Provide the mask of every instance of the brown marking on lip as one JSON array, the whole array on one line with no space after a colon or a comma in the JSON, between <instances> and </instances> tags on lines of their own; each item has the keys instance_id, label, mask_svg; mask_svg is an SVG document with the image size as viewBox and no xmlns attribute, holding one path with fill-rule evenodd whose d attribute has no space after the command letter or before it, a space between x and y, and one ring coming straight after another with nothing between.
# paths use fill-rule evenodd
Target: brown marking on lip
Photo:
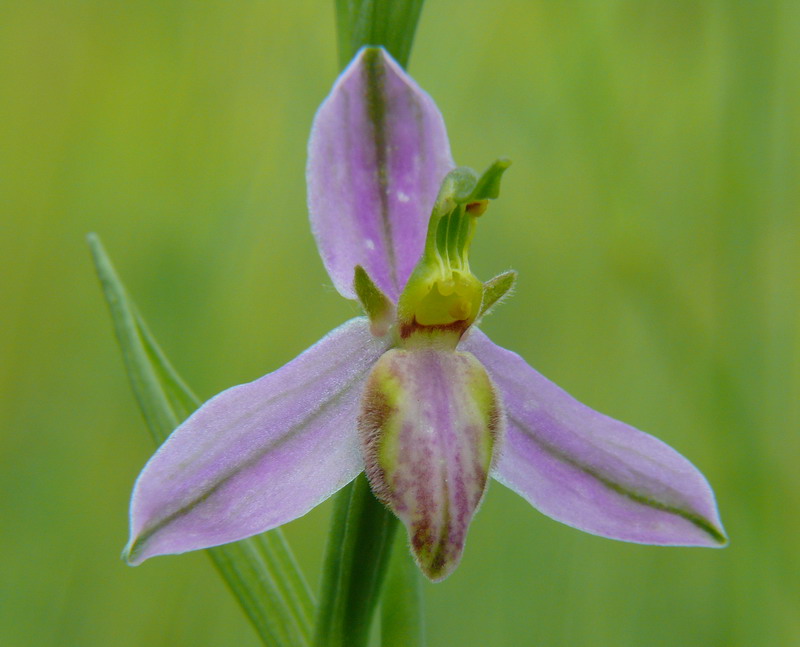
<instances>
[{"instance_id":1,"label":"brown marking on lip","mask_svg":"<svg viewBox=\"0 0 800 647\"><path fill-rule=\"evenodd\" d=\"M431 335L448 334L456 334L459 341L471 324L466 320L460 320L449 324L427 325L422 325L414 318L412 322L405 322L400 324L399 333L401 339L407 339L416 333Z\"/></svg>"},{"instance_id":2,"label":"brown marking on lip","mask_svg":"<svg viewBox=\"0 0 800 647\"><path fill-rule=\"evenodd\" d=\"M380 379L373 372L368 379L362 399L361 413L358 418L357 424L361 437L365 461L365 472L374 494L383 503L389 506L391 499L391 492L388 486L385 471L381 466L379 460L381 436L382 429L393 413L393 409L385 393L376 383Z\"/></svg>"}]
</instances>

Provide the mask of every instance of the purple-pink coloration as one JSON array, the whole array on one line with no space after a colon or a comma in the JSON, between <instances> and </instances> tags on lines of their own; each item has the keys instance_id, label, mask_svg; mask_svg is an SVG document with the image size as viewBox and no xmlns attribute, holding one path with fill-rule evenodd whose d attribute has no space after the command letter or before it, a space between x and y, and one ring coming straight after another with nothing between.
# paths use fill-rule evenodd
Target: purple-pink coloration
<instances>
[{"instance_id":1,"label":"purple-pink coloration","mask_svg":"<svg viewBox=\"0 0 800 647\"><path fill-rule=\"evenodd\" d=\"M361 396L369 369L388 347L385 342L370 335L368 321L360 317L342 325L285 366L253 382L228 389L211 399L178 427L146 465L137 482L131 505L131 544L128 549L130 563L138 563L153 555L183 552L234 541L283 524L302 515L357 476L363 469L356 428Z\"/></svg>"},{"instance_id":2,"label":"purple-pink coloration","mask_svg":"<svg viewBox=\"0 0 800 647\"><path fill-rule=\"evenodd\" d=\"M557 520L590 533L621 540L646 544L716 546L721 542L721 526L712 492L705 478L689 461L663 442L626 424L599 413L581 403L530 367L519 355L496 345L480 330L474 328L460 346L473 353L484 366L502 394L507 418L506 447L495 468L494 477L522 496L543 513Z\"/></svg>"},{"instance_id":3,"label":"purple-pink coloration","mask_svg":"<svg viewBox=\"0 0 800 647\"><path fill-rule=\"evenodd\" d=\"M422 251L429 217L442 180L454 166L443 119L433 100L382 50L366 49L361 51L338 79L331 93L318 110L310 136L307 171L308 201L312 228L326 268L340 294L354 299L353 274L356 265L361 265L384 293L396 301Z\"/></svg>"},{"instance_id":4,"label":"purple-pink coloration","mask_svg":"<svg viewBox=\"0 0 800 647\"><path fill-rule=\"evenodd\" d=\"M397 324L373 328L386 334L375 337L365 317L344 324L281 369L212 398L178 428L145 466L136 484L131 505L131 539L126 550L131 564L156 555L214 546L268 530L302 515L366 469L375 492L407 526L411 546L423 571L434 580L448 576L460 559L467 529L485 490L488 472L550 517L591 533L633 542L672 545L722 546L726 542L712 492L702 474L682 456L655 438L589 409L534 371L517 355L495 345L468 320L461 327L416 324L414 336L401 337ZM311 221L323 261L338 291L352 298L355 267L360 264L395 305L425 246L426 226L440 183L453 166L444 125L435 104L382 49L365 49L344 72L316 115L309 147L308 184Z\"/></svg>"},{"instance_id":5,"label":"purple-pink coloration","mask_svg":"<svg viewBox=\"0 0 800 647\"><path fill-rule=\"evenodd\" d=\"M501 415L495 391L482 365L469 353L429 349L391 350L384 354L373 369L365 389L359 426L362 434L366 472L375 495L395 512L408 528L411 547L424 573L434 581L444 579L459 563L469 525L486 489L494 451L502 429Z\"/></svg>"}]
</instances>

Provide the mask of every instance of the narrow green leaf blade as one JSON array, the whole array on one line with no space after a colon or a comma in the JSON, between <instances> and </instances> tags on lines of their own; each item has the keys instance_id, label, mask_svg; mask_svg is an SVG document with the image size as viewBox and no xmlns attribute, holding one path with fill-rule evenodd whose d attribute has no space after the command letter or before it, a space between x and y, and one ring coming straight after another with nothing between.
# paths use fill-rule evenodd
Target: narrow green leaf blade
<instances>
[{"instance_id":1,"label":"narrow green leaf blade","mask_svg":"<svg viewBox=\"0 0 800 647\"><path fill-rule=\"evenodd\" d=\"M154 441L160 444L186 415L185 409L179 413L172 404L166 390L168 382L162 376L174 370L170 367L166 368L163 362L153 361L154 347L151 336L139 326L139 318L97 236L91 233L88 238L96 269L109 308L131 386ZM189 410L196 408L196 398L187 392ZM145 334L150 341L145 343Z\"/></svg>"},{"instance_id":2,"label":"narrow green leaf blade","mask_svg":"<svg viewBox=\"0 0 800 647\"><path fill-rule=\"evenodd\" d=\"M310 592L301 574L282 533L278 530L265 533L235 543L208 549L209 555L254 626L265 645L286 646L304 646L309 644L314 608Z\"/></svg>"},{"instance_id":3,"label":"narrow green leaf blade","mask_svg":"<svg viewBox=\"0 0 800 647\"><path fill-rule=\"evenodd\" d=\"M409 57L417 25L424 0L336 0L336 10L340 65L343 69L361 47L368 45L385 47L397 62L403 67L407 67Z\"/></svg>"},{"instance_id":4,"label":"narrow green leaf blade","mask_svg":"<svg viewBox=\"0 0 800 647\"><path fill-rule=\"evenodd\" d=\"M259 536L207 550L212 560L234 594L265 645L279 647L301 647L309 644L314 608L312 595L281 531L277 529ZM97 271L110 311L130 382L153 439L159 445L180 422L199 406L200 402L176 372L153 337L119 279L98 237L91 233L88 238Z\"/></svg>"},{"instance_id":5,"label":"narrow green leaf blade","mask_svg":"<svg viewBox=\"0 0 800 647\"><path fill-rule=\"evenodd\" d=\"M395 546L392 554L386 583L381 602L381 647L425 647L423 596L420 570L414 562L407 545L407 539L404 533L396 533Z\"/></svg>"},{"instance_id":6,"label":"narrow green leaf blade","mask_svg":"<svg viewBox=\"0 0 800 647\"><path fill-rule=\"evenodd\" d=\"M394 535L398 525L398 519L373 496L364 473L337 494L325 558L323 579L313 645L317 647L364 647L369 637L369 630L389 564Z\"/></svg>"}]
</instances>

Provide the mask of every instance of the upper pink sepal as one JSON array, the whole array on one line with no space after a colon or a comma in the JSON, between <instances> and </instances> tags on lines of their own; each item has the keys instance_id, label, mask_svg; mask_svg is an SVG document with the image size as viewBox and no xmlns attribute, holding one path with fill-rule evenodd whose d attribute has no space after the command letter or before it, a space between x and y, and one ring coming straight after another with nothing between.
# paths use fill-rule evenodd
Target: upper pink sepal
<instances>
[{"instance_id":1,"label":"upper pink sepal","mask_svg":"<svg viewBox=\"0 0 800 647\"><path fill-rule=\"evenodd\" d=\"M361 265L382 291L395 301L422 253L429 217L443 178L454 166L443 119L434 102L383 48L366 48L361 50L340 76L315 116L310 137L307 170L308 202L312 229L326 268L338 291L347 298L354 298L353 279L355 266Z\"/></svg>"}]
</instances>

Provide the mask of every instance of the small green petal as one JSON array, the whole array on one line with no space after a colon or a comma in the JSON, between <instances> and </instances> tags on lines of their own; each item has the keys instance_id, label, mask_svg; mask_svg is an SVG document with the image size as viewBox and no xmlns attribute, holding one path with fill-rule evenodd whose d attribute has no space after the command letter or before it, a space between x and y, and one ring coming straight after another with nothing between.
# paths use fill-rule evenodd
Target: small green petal
<instances>
[{"instance_id":1,"label":"small green petal","mask_svg":"<svg viewBox=\"0 0 800 647\"><path fill-rule=\"evenodd\" d=\"M501 274L491 279L484 284L483 299L481 306L479 317L480 318L489 313L492 309L509 295L513 289L517 278L517 273L513 270Z\"/></svg>"},{"instance_id":2,"label":"small green petal","mask_svg":"<svg viewBox=\"0 0 800 647\"><path fill-rule=\"evenodd\" d=\"M370 321L370 326L372 334L378 337L384 336L389 330L394 318L395 310L391 301L377 286L366 271L361 265L356 265L353 284L358 299Z\"/></svg>"}]
</instances>

